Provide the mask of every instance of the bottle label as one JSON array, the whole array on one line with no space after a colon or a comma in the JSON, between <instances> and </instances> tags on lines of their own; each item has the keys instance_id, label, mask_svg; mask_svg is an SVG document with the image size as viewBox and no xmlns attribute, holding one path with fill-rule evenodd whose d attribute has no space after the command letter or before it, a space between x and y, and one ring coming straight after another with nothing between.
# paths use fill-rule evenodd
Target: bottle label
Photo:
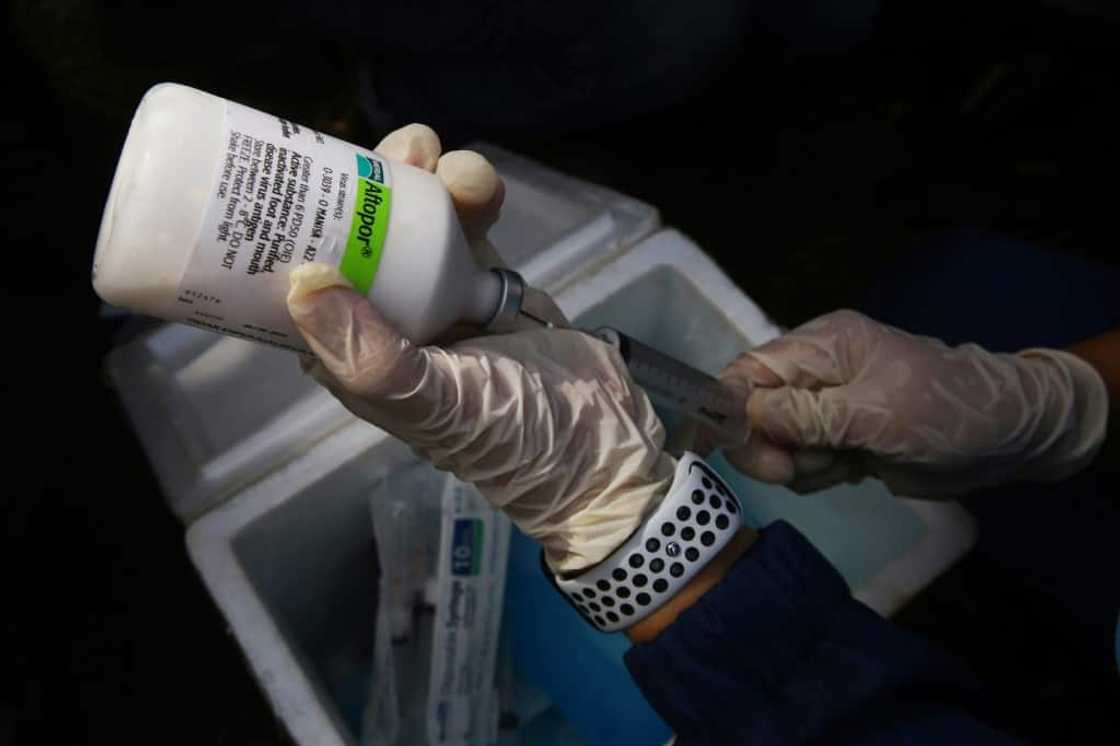
<instances>
[{"instance_id":1,"label":"bottle label","mask_svg":"<svg viewBox=\"0 0 1120 746\"><path fill-rule=\"evenodd\" d=\"M387 234L392 198L390 164L377 154L280 118L274 117L233 102L226 102L222 157L216 172L200 234L178 289L178 320L200 327L303 352L309 350L287 313L288 273L301 263L315 261L333 264L362 292L368 294L376 275Z\"/></svg>"}]
</instances>

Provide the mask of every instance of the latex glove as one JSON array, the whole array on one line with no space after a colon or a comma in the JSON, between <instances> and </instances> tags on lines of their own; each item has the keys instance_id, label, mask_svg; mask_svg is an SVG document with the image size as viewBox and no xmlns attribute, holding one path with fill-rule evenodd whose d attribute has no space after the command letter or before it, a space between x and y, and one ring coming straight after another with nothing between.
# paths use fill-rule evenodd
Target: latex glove
<instances>
[{"instance_id":1,"label":"latex glove","mask_svg":"<svg viewBox=\"0 0 1120 746\"><path fill-rule=\"evenodd\" d=\"M743 472L765 481L789 485L799 493L869 476L879 477L895 494L926 497L948 496L1013 480L1057 481L1083 468L1093 458L1105 436L1109 402L1102 378L1088 363L1064 351L1033 349L1014 354L993 354L972 343L953 348L936 339L911 335L851 311L838 311L818 318L746 354L728 366L721 376L731 380L747 379L756 386L747 406L754 430L746 446L726 455Z\"/></svg>"},{"instance_id":2,"label":"latex glove","mask_svg":"<svg viewBox=\"0 0 1120 746\"><path fill-rule=\"evenodd\" d=\"M288 306L293 319L317 357L304 366L355 414L397 436L438 467L476 485L491 504L507 513L519 528L542 544L555 571L576 572L599 562L624 541L668 491L676 462L662 451L665 433L647 397L630 379L624 362L610 346L575 330L537 330L471 339L447 347L417 346L402 338L364 297L353 291L337 270L324 264L307 264L292 271ZM478 154L451 153L439 158L439 142L432 130L414 125L391 135L376 148L387 157L434 170L445 182L472 242L478 244L498 215L503 189L494 169Z\"/></svg>"}]
</instances>

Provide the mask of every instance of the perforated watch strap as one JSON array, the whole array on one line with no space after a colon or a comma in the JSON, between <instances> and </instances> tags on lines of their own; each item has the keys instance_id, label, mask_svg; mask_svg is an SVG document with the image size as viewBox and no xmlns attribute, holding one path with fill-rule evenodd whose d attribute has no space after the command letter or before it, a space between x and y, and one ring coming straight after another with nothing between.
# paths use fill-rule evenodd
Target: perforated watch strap
<instances>
[{"instance_id":1,"label":"perforated watch strap","mask_svg":"<svg viewBox=\"0 0 1120 746\"><path fill-rule=\"evenodd\" d=\"M699 457L687 452L679 460L669 492L653 514L644 521L625 543L603 561L583 574L570 578L550 577L556 586L591 624L601 631L612 632L631 626L656 610L692 579L731 539L741 527L742 509L737 497L716 473Z\"/></svg>"}]
</instances>

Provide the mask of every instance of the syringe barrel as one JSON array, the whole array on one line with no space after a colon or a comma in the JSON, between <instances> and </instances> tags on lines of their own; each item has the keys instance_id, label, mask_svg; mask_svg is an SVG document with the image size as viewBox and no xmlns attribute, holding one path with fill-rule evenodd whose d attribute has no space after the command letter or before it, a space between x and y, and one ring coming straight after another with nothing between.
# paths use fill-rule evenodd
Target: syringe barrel
<instances>
[{"instance_id":1,"label":"syringe barrel","mask_svg":"<svg viewBox=\"0 0 1120 746\"><path fill-rule=\"evenodd\" d=\"M616 349L626 363L631 376L647 393L654 402L696 420L711 431L719 447L733 447L746 442L750 430L745 408L749 390L736 389L715 378L610 327L595 329L594 335Z\"/></svg>"}]
</instances>

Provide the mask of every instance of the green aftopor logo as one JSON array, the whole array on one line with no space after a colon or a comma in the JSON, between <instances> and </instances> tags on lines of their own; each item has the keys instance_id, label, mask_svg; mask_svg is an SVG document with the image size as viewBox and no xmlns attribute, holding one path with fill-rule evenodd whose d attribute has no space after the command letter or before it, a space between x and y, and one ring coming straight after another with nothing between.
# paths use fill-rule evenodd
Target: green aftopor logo
<instances>
[{"instance_id":1,"label":"green aftopor logo","mask_svg":"<svg viewBox=\"0 0 1120 746\"><path fill-rule=\"evenodd\" d=\"M358 180L352 220L340 268L341 273L348 278L361 293L367 294L372 286L378 267L388 226L391 203L391 189L384 184L384 168L381 162L356 153Z\"/></svg>"}]
</instances>

